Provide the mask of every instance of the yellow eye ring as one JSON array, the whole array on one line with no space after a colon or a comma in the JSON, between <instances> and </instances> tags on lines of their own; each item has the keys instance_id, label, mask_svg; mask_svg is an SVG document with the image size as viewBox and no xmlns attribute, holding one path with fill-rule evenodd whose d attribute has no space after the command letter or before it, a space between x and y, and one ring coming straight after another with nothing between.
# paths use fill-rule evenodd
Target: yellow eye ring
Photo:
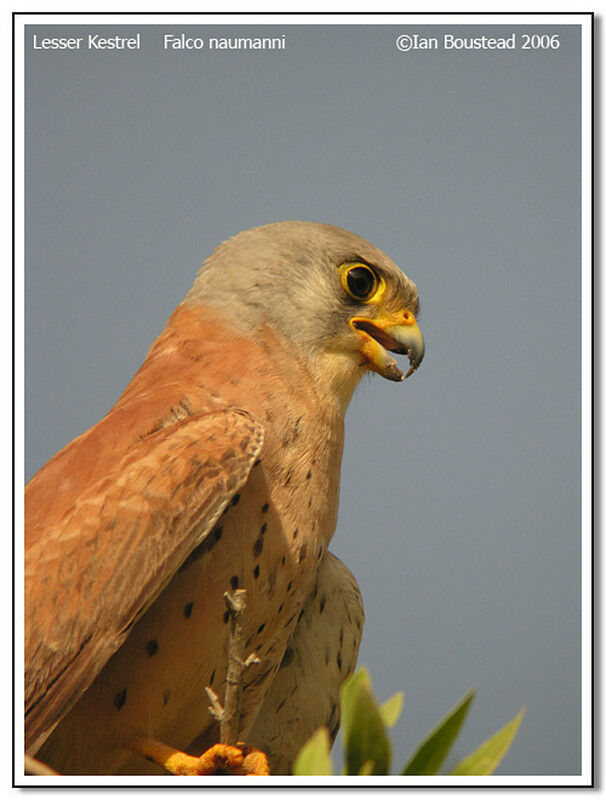
<instances>
[{"instance_id":1,"label":"yellow eye ring","mask_svg":"<svg viewBox=\"0 0 606 800\"><path fill-rule=\"evenodd\" d=\"M344 289L350 297L360 302L368 302L372 300L383 286L383 281L377 275L372 268L363 263L345 263L339 269L341 282Z\"/></svg>"}]
</instances>

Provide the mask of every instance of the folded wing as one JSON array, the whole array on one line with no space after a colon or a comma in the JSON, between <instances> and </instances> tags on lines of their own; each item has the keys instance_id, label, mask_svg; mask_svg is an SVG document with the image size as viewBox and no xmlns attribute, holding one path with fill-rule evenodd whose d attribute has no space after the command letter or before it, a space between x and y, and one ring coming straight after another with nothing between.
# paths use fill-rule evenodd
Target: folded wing
<instances>
[{"instance_id":1,"label":"folded wing","mask_svg":"<svg viewBox=\"0 0 606 800\"><path fill-rule=\"evenodd\" d=\"M61 519L45 530L38 531L26 553L25 585L26 676L25 680L26 750L33 755L63 716L70 710L125 639L135 622L160 593L189 553L204 540L236 491L244 485L263 444L263 429L245 411L224 410L179 421L148 435L132 446L104 477L86 488Z\"/></svg>"}]
</instances>

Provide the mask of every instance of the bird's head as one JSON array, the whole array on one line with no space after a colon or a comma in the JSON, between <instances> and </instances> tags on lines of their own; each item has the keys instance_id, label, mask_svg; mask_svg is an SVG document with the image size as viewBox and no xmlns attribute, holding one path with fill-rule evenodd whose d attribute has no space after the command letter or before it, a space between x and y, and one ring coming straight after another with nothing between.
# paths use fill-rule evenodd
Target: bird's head
<instances>
[{"instance_id":1,"label":"bird's head","mask_svg":"<svg viewBox=\"0 0 606 800\"><path fill-rule=\"evenodd\" d=\"M387 255L357 235L331 225L286 220L245 231L222 243L204 264L185 302L203 302L227 317L249 335L257 335L263 325L269 325L306 355L308 360L327 381L352 388L364 372L370 370L392 381L402 381L404 374L388 351L407 355L409 363L406 378L418 368L424 356L424 341L416 320L419 307L417 287Z\"/></svg>"}]
</instances>

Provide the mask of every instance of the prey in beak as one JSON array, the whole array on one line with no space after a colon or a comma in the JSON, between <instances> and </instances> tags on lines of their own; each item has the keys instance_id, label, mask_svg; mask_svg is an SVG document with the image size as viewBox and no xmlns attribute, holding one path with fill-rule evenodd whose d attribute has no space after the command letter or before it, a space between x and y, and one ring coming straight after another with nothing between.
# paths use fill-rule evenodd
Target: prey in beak
<instances>
[{"instance_id":1,"label":"prey in beak","mask_svg":"<svg viewBox=\"0 0 606 800\"><path fill-rule=\"evenodd\" d=\"M374 319L362 317L354 317L349 320L350 325L362 339L360 350L371 370L392 381L401 381L413 374L420 365L424 356L424 339L414 316L408 309L396 313L378 317ZM409 362L409 368L405 376L398 366L395 359L387 351L407 355Z\"/></svg>"}]
</instances>

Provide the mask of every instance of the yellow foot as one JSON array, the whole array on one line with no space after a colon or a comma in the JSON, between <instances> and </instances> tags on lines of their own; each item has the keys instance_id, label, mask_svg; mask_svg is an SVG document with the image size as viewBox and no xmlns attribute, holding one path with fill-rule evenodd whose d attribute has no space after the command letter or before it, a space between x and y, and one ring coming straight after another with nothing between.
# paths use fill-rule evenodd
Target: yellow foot
<instances>
[{"instance_id":1,"label":"yellow foot","mask_svg":"<svg viewBox=\"0 0 606 800\"><path fill-rule=\"evenodd\" d=\"M199 757L199 763L201 771L195 774L218 775L222 774L233 775L270 775L267 759L264 753L239 741L237 747L221 744L216 744Z\"/></svg>"},{"instance_id":2,"label":"yellow foot","mask_svg":"<svg viewBox=\"0 0 606 800\"><path fill-rule=\"evenodd\" d=\"M270 773L267 757L264 752L252 747L248 746L243 743L238 743L238 746L241 750L244 757L242 765L242 772L239 774L250 775L269 775Z\"/></svg>"},{"instance_id":3,"label":"yellow foot","mask_svg":"<svg viewBox=\"0 0 606 800\"><path fill-rule=\"evenodd\" d=\"M192 756L153 739L145 738L138 738L130 743L130 748L158 764L171 773L177 775L270 775L267 759L263 752L240 742L235 746L216 744L199 757Z\"/></svg>"}]
</instances>

